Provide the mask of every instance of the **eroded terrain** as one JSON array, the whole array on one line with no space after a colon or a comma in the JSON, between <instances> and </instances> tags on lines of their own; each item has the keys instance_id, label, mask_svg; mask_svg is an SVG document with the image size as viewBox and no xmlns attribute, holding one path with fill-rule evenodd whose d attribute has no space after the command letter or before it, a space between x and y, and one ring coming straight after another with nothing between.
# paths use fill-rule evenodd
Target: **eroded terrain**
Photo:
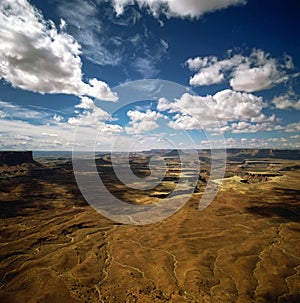
<instances>
[{"instance_id":1,"label":"eroded terrain","mask_svg":"<svg viewBox=\"0 0 300 303\"><path fill-rule=\"evenodd\" d=\"M0 237L0 301L5 303L32 302L144 302L219 302L300 302L300 188L300 177L299 160L260 158L244 161L248 156L239 155L238 159L231 157L228 162L225 179L215 200L206 209L199 211L198 204L209 175L209 164L206 158L201 158L203 164L197 188L191 198L179 212L160 222L144 226L124 225L105 218L85 202L76 185L69 159L37 159L41 166L30 165L2 167L0 183L1 230ZM109 158L102 156L98 159L98 169L116 196L129 199L130 203L150 203L168 195L174 186L176 157L170 159L170 170L161 185L143 195L135 191L130 192L117 182L109 167ZM142 159L134 162L137 175L148 174Z\"/></svg>"}]
</instances>

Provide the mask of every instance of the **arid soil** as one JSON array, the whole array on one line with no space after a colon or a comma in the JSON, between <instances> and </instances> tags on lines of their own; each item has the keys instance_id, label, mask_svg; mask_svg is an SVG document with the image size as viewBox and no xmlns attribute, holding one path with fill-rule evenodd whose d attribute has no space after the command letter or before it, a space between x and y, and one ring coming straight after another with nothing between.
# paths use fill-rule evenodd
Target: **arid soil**
<instances>
[{"instance_id":1,"label":"arid soil","mask_svg":"<svg viewBox=\"0 0 300 303\"><path fill-rule=\"evenodd\" d=\"M216 198L206 209L199 211L198 204L202 193L206 175L204 169L198 188L182 209L172 216L158 223L142 226L124 225L105 218L85 202L78 189L68 161L60 160L38 161L44 166L37 169L21 167L2 168L0 183L0 229L0 303L111 302L139 302L143 303L162 302L182 303L187 302L208 303L249 302L300 302L300 177L299 160L279 160L275 163L247 163L243 165L236 163L228 163L226 177ZM166 183L167 191L172 190L172 183L175 179L169 178ZM273 173L262 177L261 171ZM154 192L164 191L163 185ZM153 200L159 196L154 194ZM252 175L246 172L257 173Z\"/></svg>"}]
</instances>

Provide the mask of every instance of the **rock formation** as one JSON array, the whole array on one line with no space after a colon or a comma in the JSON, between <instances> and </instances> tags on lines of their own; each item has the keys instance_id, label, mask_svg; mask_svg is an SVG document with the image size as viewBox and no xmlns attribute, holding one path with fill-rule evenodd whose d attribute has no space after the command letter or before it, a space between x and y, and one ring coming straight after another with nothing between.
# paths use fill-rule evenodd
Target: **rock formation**
<instances>
[{"instance_id":1,"label":"rock formation","mask_svg":"<svg viewBox=\"0 0 300 303\"><path fill-rule=\"evenodd\" d=\"M35 161L33 159L32 151L0 151L0 165L5 165L12 166L19 165L25 163L35 163Z\"/></svg>"}]
</instances>

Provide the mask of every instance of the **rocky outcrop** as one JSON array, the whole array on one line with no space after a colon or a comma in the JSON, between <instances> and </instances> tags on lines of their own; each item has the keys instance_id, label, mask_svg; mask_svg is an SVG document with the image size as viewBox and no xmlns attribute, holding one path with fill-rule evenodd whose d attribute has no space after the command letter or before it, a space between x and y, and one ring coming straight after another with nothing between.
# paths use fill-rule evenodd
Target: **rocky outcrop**
<instances>
[{"instance_id":1,"label":"rocky outcrop","mask_svg":"<svg viewBox=\"0 0 300 303\"><path fill-rule=\"evenodd\" d=\"M32 151L0 151L0 166L2 165L6 165L11 166L20 165L26 163L35 163L35 161L33 159Z\"/></svg>"},{"instance_id":2,"label":"rocky outcrop","mask_svg":"<svg viewBox=\"0 0 300 303\"><path fill-rule=\"evenodd\" d=\"M240 181L243 183L252 183L265 182L270 180L270 178L281 176L282 176L279 172L275 172L269 171L267 172L246 172L244 178Z\"/></svg>"}]
</instances>

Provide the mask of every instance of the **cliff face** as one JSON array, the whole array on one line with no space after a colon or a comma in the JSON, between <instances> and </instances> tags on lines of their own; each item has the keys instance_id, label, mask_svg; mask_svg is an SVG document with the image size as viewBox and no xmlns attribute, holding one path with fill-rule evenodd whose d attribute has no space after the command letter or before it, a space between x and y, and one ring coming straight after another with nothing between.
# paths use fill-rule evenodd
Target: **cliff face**
<instances>
[{"instance_id":1,"label":"cliff face","mask_svg":"<svg viewBox=\"0 0 300 303\"><path fill-rule=\"evenodd\" d=\"M10 166L19 165L25 163L35 163L35 161L33 159L32 151L0 151L0 165L6 165Z\"/></svg>"}]
</instances>

